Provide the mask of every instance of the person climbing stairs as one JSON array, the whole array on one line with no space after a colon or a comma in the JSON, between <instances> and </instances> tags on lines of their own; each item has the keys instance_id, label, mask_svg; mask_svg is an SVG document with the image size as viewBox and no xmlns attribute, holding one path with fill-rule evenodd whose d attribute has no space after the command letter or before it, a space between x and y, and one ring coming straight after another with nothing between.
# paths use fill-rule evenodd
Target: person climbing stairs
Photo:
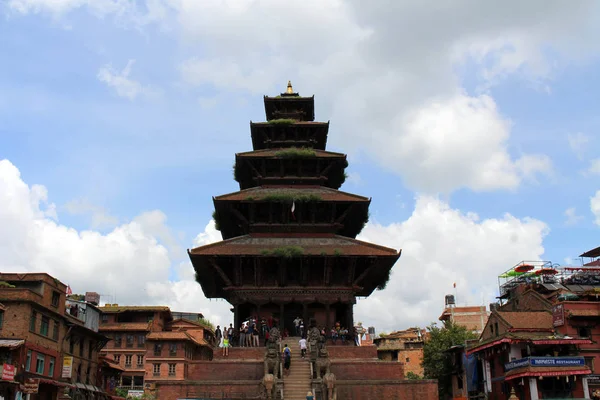
<instances>
[{"instance_id":1,"label":"person climbing stairs","mask_svg":"<svg viewBox=\"0 0 600 400\"><path fill-rule=\"evenodd\" d=\"M300 346L298 343L301 337L289 337L283 340L291 350L291 366L288 374L283 376L284 386L284 400L305 400L308 392L312 390L311 385L310 367L308 353L304 360L301 356Z\"/></svg>"}]
</instances>

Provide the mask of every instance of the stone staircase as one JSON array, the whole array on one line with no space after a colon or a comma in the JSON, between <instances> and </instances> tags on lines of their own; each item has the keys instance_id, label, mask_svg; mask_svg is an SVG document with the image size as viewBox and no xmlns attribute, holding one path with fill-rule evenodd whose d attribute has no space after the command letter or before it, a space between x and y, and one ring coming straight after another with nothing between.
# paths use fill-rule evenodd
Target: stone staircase
<instances>
[{"instance_id":1,"label":"stone staircase","mask_svg":"<svg viewBox=\"0 0 600 400\"><path fill-rule=\"evenodd\" d=\"M298 342L301 338L297 337L289 337L283 340L283 344L287 343L292 352L291 365L288 376L283 376L284 386L284 400L305 400L307 393L311 388L310 366L308 352L305 359L301 359L301 352Z\"/></svg>"}]
</instances>

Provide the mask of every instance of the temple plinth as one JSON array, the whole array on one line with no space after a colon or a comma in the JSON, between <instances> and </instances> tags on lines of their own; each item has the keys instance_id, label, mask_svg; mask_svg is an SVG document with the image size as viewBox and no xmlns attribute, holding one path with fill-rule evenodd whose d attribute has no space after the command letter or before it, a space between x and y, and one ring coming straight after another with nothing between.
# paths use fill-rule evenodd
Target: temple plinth
<instances>
[{"instance_id":1,"label":"temple plinth","mask_svg":"<svg viewBox=\"0 0 600 400\"><path fill-rule=\"evenodd\" d=\"M224 240L188 251L197 278L207 298L223 298L234 306L234 322L237 328L252 315L279 321L280 328L293 332L293 320L299 316L322 327L330 328L337 322L350 329L354 326L353 309L357 296L368 297L375 289L385 287L392 267L400 256L400 251L354 239L368 221L370 198L338 190L344 182L346 175L344 171L348 165L345 154L326 151L329 122L314 122L314 97L302 97L288 84L287 91L279 96L264 98L266 122L250 123L253 151L236 154L233 172L241 190L213 198L215 209L213 216Z\"/></svg>"}]
</instances>

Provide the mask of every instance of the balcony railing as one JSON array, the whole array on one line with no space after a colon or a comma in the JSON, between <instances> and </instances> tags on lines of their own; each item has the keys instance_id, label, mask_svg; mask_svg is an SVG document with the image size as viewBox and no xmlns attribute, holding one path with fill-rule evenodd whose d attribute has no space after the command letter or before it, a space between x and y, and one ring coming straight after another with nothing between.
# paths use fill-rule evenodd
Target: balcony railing
<instances>
[{"instance_id":1,"label":"balcony railing","mask_svg":"<svg viewBox=\"0 0 600 400\"><path fill-rule=\"evenodd\" d=\"M527 366L536 367L550 367L554 366L558 367L573 366L585 367L585 361L584 357L571 356L559 357L537 357L533 356L515 360L505 364L504 367L505 371L509 371L518 368L529 367Z\"/></svg>"}]
</instances>

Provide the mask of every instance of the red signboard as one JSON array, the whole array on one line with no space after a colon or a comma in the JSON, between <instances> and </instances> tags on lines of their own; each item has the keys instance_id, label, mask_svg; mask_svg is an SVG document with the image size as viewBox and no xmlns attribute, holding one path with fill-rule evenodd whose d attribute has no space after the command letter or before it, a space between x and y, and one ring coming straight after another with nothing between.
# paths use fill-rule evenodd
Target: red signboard
<instances>
[{"instance_id":1,"label":"red signboard","mask_svg":"<svg viewBox=\"0 0 600 400\"><path fill-rule=\"evenodd\" d=\"M34 394L38 393L39 387L39 379L35 379L29 378L27 379L26 379L24 384L21 387L21 391L25 394Z\"/></svg>"},{"instance_id":2,"label":"red signboard","mask_svg":"<svg viewBox=\"0 0 600 400\"><path fill-rule=\"evenodd\" d=\"M562 326L565 324L564 305L562 304L558 304L554 306L553 307L552 312L553 322L553 326L556 327Z\"/></svg>"},{"instance_id":3,"label":"red signboard","mask_svg":"<svg viewBox=\"0 0 600 400\"><path fill-rule=\"evenodd\" d=\"M2 366L1 375L1 379L7 381L14 381L15 371L15 366L10 364L3 364Z\"/></svg>"}]
</instances>

